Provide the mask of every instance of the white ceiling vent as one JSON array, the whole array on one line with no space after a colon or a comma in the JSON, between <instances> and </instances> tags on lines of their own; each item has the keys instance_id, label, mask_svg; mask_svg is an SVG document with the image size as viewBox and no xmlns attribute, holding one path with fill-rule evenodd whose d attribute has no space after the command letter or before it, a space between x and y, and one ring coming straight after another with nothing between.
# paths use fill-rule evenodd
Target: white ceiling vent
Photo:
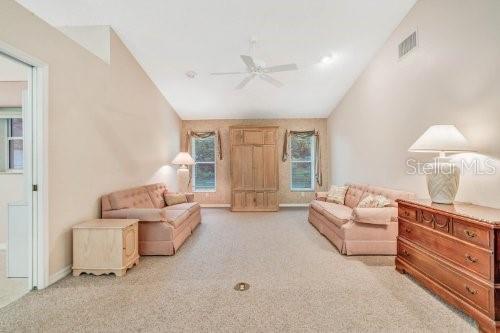
<instances>
[{"instance_id":1,"label":"white ceiling vent","mask_svg":"<svg viewBox=\"0 0 500 333\"><path fill-rule=\"evenodd\" d=\"M417 32L415 31L405 39L399 44L399 57L400 59L407 54L417 46Z\"/></svg>"}]
</instances>

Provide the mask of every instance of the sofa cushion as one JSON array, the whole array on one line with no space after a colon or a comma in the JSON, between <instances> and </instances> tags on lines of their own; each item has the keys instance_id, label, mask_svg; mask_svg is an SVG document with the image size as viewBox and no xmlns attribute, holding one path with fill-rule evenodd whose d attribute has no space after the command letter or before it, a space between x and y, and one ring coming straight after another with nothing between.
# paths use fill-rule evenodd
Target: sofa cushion
<instances>
[{"instance_id":1,"label":"sofa cushion","mask_svg":"<svg viewBox=\"0 0 500 333\"><path fill-rule=\"evenodd\" d=\"M155 208L164 208L166 205L164 198L164 193L167 192L166 186L162 183L156 183L158 184L153 184L145 186L149 194Z\"/></svg>"},{"instance_id":2,"label":"sofa cushion","mask_svg":"<svg viewBox=\"0 0 500 333\"><path fill-rule=\"evenodd\" d=\"M353 184L348 184L349 188L346 194L345 203L345 205L351 208L352 208L356 207L361 199L366 188L367 187L363 185Z\"/></svg>"},{"instance_id":3,"label":"sofa cushion","mask_svg":"<svg viewBox=\"0 0 500 333\"><path fill-rule=\"evenodd\" d=\"M187 210L163 210L163 214L165 218L166 221L176 229L182 226L185 221L186 221L190 214L191 213Z\"/></svg>"},{"instance_id":4,"label":"sofa cushion","mask_svg":"<svg viewBox=\"0 0 500 333\"><path fill-rule=\"evenodd\" d=\"M354 209L354 220L359 223L376 224L380 224L385 225L397 221L397 208L393 207L371 208L362 208L358 207Z\"/></svg>"},{"instance_id":5,"label":"sofa cushion","mask_svg":"<svg viewBox=\"0 0 500 333\"><path fill-rule=\"evenodd\" d=\"M397 207L396 199L405 199L407 200L410 199L415 198L415 194L410 192L403 191L390 189L381 187L373 186L367 186L366 190L365 191L365 195L371 194L374 195L382 195L389 199L391 201L390 204L391 207Z\"/></svg>"},{"instance_id":6,"label":"sofa cushion","mask_svg":"<svg viewBox=\"0 0 500 333\"><path fill-rule=\"evenodd\" d=\"M345 199L346 193L348 189L348 186L340 186L332 185L328 193L326 200L327 202L331 202L344 205L343 204L345 203Z\"/></svg>"},{"instance_id":7,"label":"sofa cushion","mask_svg":"<svg viewBox=\"0 0 500 333\"><path fill-rule=\"evenodd\" d=\"M191 212L192 212L201 208L200 207L199 203L195 202L185 202L187 203L183 203L170 206L166 206L163 210L188 210Z\"/></svg>"},{"instance_id":8,"label":"sofa cushion","mask_svg":"<svg viewBox=\"0 0 500 333\"><path fill-rule=\"evenodd\" d=\"M386 207L391 205L391 200L382 195L376 195L368 194L359 202L357 207L362 208L381 208Z\"/></svg>"},{"instance_id":9,"label":"sofa cushion","mask_svg":"<svg viewBox=\"0 0 500 333\"><path fill-rule=\"evenodd\" d=\"M133 204L130 196L120 195L119 192L115 192L117 193L111 193L109 196L109 200L111 207L111 209L115 210L131 208L133 207Z\"/></svg>"},{"instance_id":10,"label":"sofa cushion","mask_svg":"<svg viewBox=\"0 0 500 333\"><path fill-rule=\"evenodd\" d=\"M171 206L179 204L186 203L187 201L187 199L185 195L184 194L176 193L169 193L165 192L164 195L165 201L167 206Z\"/></svg>"},{"instance_id":11,"label":"sofa cushion","mask_svg":"<svg viewBox=\"0 0 500 333\"><path fill-rule=\"evenodd\" d=\"M352 220L353 214L353 209L347 206L338 204L314 200L311 204L312 208L319 212L328 219L328 221L334 224L339 227Z\"/></svg>"},{"instance_id":12,"label":"sofa cushion","mask_svg":"<svg viewBox=\"0 0 500 333\"><path fill-rule=\"evenodd\" d=\"M155 208L151 199L148 192L145 187L138 187L132 189L114 192L109 195L111 207L112 209L135 208Z\"/></svg>"}]
</instances>

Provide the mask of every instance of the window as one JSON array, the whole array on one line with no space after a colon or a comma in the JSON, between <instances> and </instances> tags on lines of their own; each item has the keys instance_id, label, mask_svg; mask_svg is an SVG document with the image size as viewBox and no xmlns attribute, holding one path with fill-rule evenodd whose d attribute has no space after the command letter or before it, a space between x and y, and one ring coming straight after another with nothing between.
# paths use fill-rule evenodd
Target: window
<instances>
[{"instance_id":1,"label":"window","mask_svg":"<svg viewBox=\"0 0 500 333\"><path fill-rule=\"evenodd\" d=\"M292 135L291 138L291 179L291 191L313 191L314 189L314 146L314 136L303 137L296 135Z\"/></svg>"},{"instance_id":2,"label":"window","mask_svg":"<svg viewBox=\"0 0 500 333\"><path fill-rule=\"evenodd\" d=\"M193 170L193 187L195 192L214 192L216 189L216 171L215 136L211 136L206 138L192 138L192 150L195 163Z\"/></svg>"},{"instance_id":3,"label":"window","mask_svg":"<svg viewBox=\"0 0 500 333\"><path fill-rule=\"evenodd\" d=\"M2 139L1 137L0 140L4 142L5 148L2 160L4 161L0 168L7 171L22 171L23 167L23 123L22 118L4 118L0 120Z\"/></svg>"}]
</instances>

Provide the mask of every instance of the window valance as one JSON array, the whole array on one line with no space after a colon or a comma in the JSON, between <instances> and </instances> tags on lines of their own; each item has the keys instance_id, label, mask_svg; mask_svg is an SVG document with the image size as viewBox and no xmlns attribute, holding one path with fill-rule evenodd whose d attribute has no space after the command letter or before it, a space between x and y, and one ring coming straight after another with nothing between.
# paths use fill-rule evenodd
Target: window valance
<instances>
[{"instance_id":1,"label":"window valance","mask_svg":"<svg viewBox=\"0 0 500 333\"><path fill-rule=\"evenodd\" d=\"M321 158L320 139L320 135L319 131L315 130L299 131L290 130L286 130L284 136L282 156L282 161L285 162L288 160L289 155L288 151L289 147L288 142L288 137L292 135L302 138L305 138L313 136L315 137L315 152L314 156L315 168L315 177L316 183L320 186L322 186L322 175Z\"/></svg>"},{"instance_id":2,"label":"window valance","mask_svg":"<svg viewBox=\"0 0 500 333\"><path fill-rule=\"evenodd\" d=\"M217 143L218 155L220 160L223 160L222 146L221 139L220 131L219 130L213 131L195 131L189 130L191 131L188 131L186 136L187 150L189 152L191 152L191 140L193 137L202 139L207 138L212 136L216 136L217 138Z\"/></svg>"}]
</instances>

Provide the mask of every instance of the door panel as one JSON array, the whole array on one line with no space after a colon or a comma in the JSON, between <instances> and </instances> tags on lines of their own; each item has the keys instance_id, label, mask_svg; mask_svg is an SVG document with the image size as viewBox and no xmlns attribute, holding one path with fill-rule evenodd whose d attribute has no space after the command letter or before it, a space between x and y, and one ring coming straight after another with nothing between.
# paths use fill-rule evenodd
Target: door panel
<instances>
[{"instance_id":1,"label":"door panel","mask_svg":"<svg viewBox=\"0 0 500 333\"><path fill-rule=\"evenodd\" d=\"M264 186L264 163L265 163L263 159L263 146L253 146L253 156L254 178L254 188L258 190L258 189L262 189Z\"/></svg>"},{"instance_id":2,"label":"door panel","mask_svg":"<svg viewBox=\"0 0 500 333\"><path fill-rule=\"evenodd\" d=\"M231 163L231 171L232 189L253 189L253 175L252 146L232 146Z\"/></svg>"},{"instance_id":3,"label":"door panel","mask_svg":"<svg viewBox=\"0 0 500 333\"><path fill-rule=\"evenodd\" d=\"M264 136L262 131L260 130L244 130L243 139L244 137L244 144L255 144L260 145L264 143Z\"/></svg>"},{"instance_id":4,"label":"door panel","mask_svg":"<svg viewBox=\"0 0 500 333\"><path fill-rule=\"evenodd\" d=\"M255 207L259 209L262 209L266 207L266 193L264 192L255 192Z\"/></svg>"},{"instance_id":5,"label":"door panel","mask_svg":"<svg viewBox=\"0 0 500 333\"><path fill-rule=\"evenodd\" d=\"M246 197L245 204L245 209L248 210L253 210L255 206L255 192L251 191L247 191L246 193L245 191L245 199Z\"/></svg>"},{"instance_id":6,"label":"door panel","mask_svg":"<svg viewBox=\"0 0 500 333\"><path fill-rule=\"evenodd\" d=\"M235 210L240 210L244 209L245 205L244 203L245 201L245 192L240 192L234 191L233 194L232 205L232 209Z\"/></svg>"},{"instance_id":7,"label":"door panel","mask_svg":"<svg viewBox=\"0 0 500 333\"><path fill-rule=\"evenodd\" d=\"M277 189L277 168L276 153L275 146L263 146L262 159L264 164L263 169L263 180L262 187L265 189Z\"/></svg>"},{"instance_id":8,"label":"door panel","mask_svg":"<svg viewBox=\"0 0 500 333\"><path fill-rule=\"evenodd\" d=\"M273 130L266 130L268 131L264 131L264 144L275 144L275 131Z\"/></svg>"},{"instance_id":9,"label":"door panel","mask_svg":"<svg viewBox=\"0 0 500 333\"><path fill-rule=\"evenodd\" d=\"M231 139L233 144L238 145L243 143L243 130L236 130L236 129L231 131Z\"/></svg>"},{"instance_id":10,"label":"door panel","mask_svg":"<svg viewBox=\"0 0 500 333\"><path fill-rule=\"evenodd\" d=\"M275 210L279 209L278 208L277 192L267 192L267 208Z\"/></svg>"}]
</instances>

